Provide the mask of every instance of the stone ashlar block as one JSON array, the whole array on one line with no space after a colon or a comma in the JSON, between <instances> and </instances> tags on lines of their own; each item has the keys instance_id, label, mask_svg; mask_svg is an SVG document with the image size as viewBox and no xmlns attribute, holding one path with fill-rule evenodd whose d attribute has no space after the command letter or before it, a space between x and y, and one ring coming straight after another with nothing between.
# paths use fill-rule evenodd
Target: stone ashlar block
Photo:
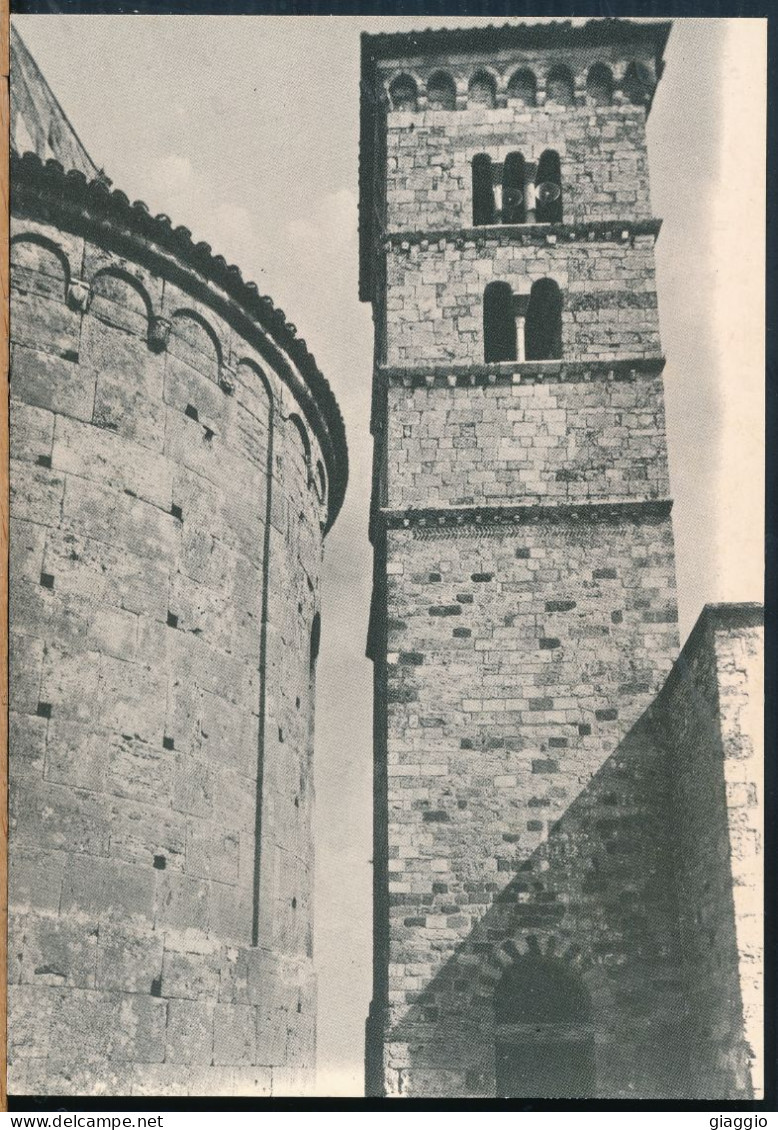
<instances>
[{"instance_id":1,"label":"stone ashlar block","mask_svg":"<svg viewBox=\"0 0 778 1130\"><path fill-rule=\"evenodd\" d=\"M214 1001L218 999L220 975L220 962L218 954L185 952L181 953L167 950L163 957L161 992L166 999L177 999L205 1001Z\"/></svg>"},{"instance_id":2,"label":"stone ashlar block","mask_svg":"<svg viewBox=\"0 0 778 1130\"><path fill-rule=\"evenodd\" d=\"M166 1038L166 1061L175 1064L188 1064L202 1068L213 1063L214 1025L214 1002L173 999L168 1001L168 1016Z\"/></svg>"},{"instance_id":3,"label":"stone ashlar block","mask_svg":"<svg viewBox=\"0 0 778 1130\"><path fill-rule=\"evenodd\" d=\"M22 966L22 981L26 983L75 988L94 988L96 963L98 930L95 923L71 922L60 918L31 916L27 917L25 925L25 939Z\"/></svg>"},{"instance_id":4,"label":"stone ashlar block","mask_svg":"<svg viewBox=\"0 0 778 1130\"><path fill-rule=\"evenodd\" d=\"M117 925L101 925L97 955L96 987L103 990L145 994L150 993L152 982L161 976L163 957L163 938L148 928L142 933L136 933Z\"/></svg>"},{"instance_id":5,"label":"stone ashlar block","mask_svg":"<svg viewBox=\"0 0 778 1130\"><path fill-rule=\"evenodd\" d=\"M248 1065L256 1062L256 1049L257 1011L254 1007L247 1005L223 1004L219 1003L214 1006L214 1028L213 1051L214 1063L235 1066Z\"/></svg>"},{"instance_id":6,"label":"stone ashlar block","mask_svg":"<svg viewBox=\"0 0 778 1130\"><path fill-rule=\"evenodd\" d=\"M121 996L118 1005L117 1028L110 1051L111 1062L139 1064L163 1062L165 1057L167 1006L165 1001L143 995L134 994Z\"/></svg>"}]
</instances>

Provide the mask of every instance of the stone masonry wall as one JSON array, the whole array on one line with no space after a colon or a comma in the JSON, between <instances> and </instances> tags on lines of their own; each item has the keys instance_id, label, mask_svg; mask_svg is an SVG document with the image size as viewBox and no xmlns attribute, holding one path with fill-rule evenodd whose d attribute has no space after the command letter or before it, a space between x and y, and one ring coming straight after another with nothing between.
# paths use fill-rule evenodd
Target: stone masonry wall
<instances>
[{"instance_id":1,"label":"stone masonry wall","mask_svg":"<svg viewBox=\"0 0 778 1130\"><path fill-rule=\"evenodd\" d=\"M763 1090L764 997L763 992L763 673L763 614L760 606L715 605L705 608L654 708L671 760L676 828L675 844L680 920L689 991L695 1082L699 1096L761 1097Z\"/></svg>"},{"instance_id":2,"label":"stone masonry wall","mask_svg":"<svg viewBox=\"0 0 778 1130\"><path fill-rule=\"evenodd\" d=\"M10 1090L15 1093L214 1094L302 1093L313 1081L315 987L311 953L312 627L318 610L324 500L313 470L322 454L298 404L261 355L187 292L105 248L45 223L14 220L11 379L11 793ZM260 719L264 718L258 944L253 945ZM268 577L265 699L261 710L263 591Z\"/></svg>"},{"instance_id":3,"label":"stone masonry wall","mask_svg":"<svg viewBox=\"0 0 778 1130\"><path fill-rule=\"evenodd\" d=\"M661 375L627 374L622 379L560 379L529 376L516 369L515 383L422 387L407 388L394 382L387 391L386 495L383 503L391 508L476 505L605 502L667 497L669 493Z\"/></svg>"},{"instance_id":4,"label":"stone masonry wall","mask_svg":"<svg viewBox=\"0 0 778 1130\"><path fill-rule=\"evenodd\" d=\"M384 1086L390 1094L494 1094L494 996L502 965L529 949L564 957L586 981L594 1003L598 1096L678 1096L684 1089L679 1021L683 1011L667 827L667 775L653 737L642 732L640 718L666 676L677 641L672 534L666 517L641 520L529 521L481 528L390 530L387 536L387 689L386 740L389 975L386 1013L379 1023L384 1046Z\"/></svg>"},{"instance_id":5,"label":"stone masonry wall","mask_svg":"<svg viewBox=\"0 0 778 1130\"><path fill-rule=\"evenodd\" d=\"M655 286L653 235L634 235L628 242L524 243L494 235L480 237L443 237L429 241L405 241L388 252L387 277L387 364L396 366L453 361L483 363L483 294L489 282L508 282L515 294L529 295L534 280L552 278L562 291L562 357L567 360L590 361L656 357L661 353Z\"/></svg>"},{"instance_id":6,"label":"stone masonry wall","mask_svg":"<svg viewBox=\"0 0 778 1130\"><path fill-rule=\"evenodd\" d=\"M646 164L644 108L627 104L608 107L516 106L487 110L480 108L447 112L429 111L418 113L389 111L387 135L387 216L389 230L410 231L471 227L473 218L471 162L475 154L486 153L494 163L502 163L510 152L520 152L527 162L536 163L545 150L554 149L560 156L564 222L570 224L604 220L647 219L651 214Z\"/></svg>"},{"instance_id":7,"label":"stone masonry wall","mask_svg":"<svg viewBox=\"0 0 778 1130\"><path fill-rule=\"evenodd\" d=\"M455 31L367 39L363 46L363 95L361 197L361 295L373 301L377 343L373 406L375 595L369 645L376 683L375 974L367 1047L369 1087L387 1095L692 1099L749 1097L747 1040L758 1036L759 964L754 925L758 815L754 750L742 695L757 658L750 628L701 652L687 648L663 690L679 645L653 251L659 224L651 216L644 126L668 31L603 20L585 28L489 29L467 40ZM498 164L515 151L534 163L546 148L560 153L562 223L473 226L472 158L482 152ZM562 297L561 359L485 364L482 297L489 282L509 283L514 296L526 296L541 277L556 281ZM416 110L393 110L390 85L402 74L416 85ZM537 79L536 106L512 98L510 80L520 67ZM586 82L592 65L611 68L613 102ZM453 82L453 109L430 109L430 90ZM573 90L565 92L552 78L560 63L569 69Z\"/></svg>"}]
</instances>

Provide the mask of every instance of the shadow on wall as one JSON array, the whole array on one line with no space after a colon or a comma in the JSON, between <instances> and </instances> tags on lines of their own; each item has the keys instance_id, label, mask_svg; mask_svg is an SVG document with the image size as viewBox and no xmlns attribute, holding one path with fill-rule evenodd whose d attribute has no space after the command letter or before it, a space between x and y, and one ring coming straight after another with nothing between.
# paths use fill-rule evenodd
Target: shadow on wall
<instances>
[{"instance_id":1,"label":"shadow on wall","mask_svg":"<svg viewBox=\"0 0 778 1130\"><path fill-rule=\"evenodd\" d=\"M533 1098L658 1098L749 1097L746 1064L739 994L720 986L716 1017L693 1005L688 986L691 975L680 936L676 888L678 819L672 800L673 758L684 759L684 746L673 752L667 743L666 712L657 702L645 712L531 856L514 857L510 842L520 836L503 835L505 856L497 859L497 872L513 871L515 875L502 890L496 873L465 884L468 901L492 902L470 933L453 895L444 917L427 918L417 903L403 924L415 927L405 949L406 970L434 959L435 951L449 950L452 927L462 935L454 951L422 991L405 993L385 1028L383 1065L379 1016L368 1022L368 1093L489 1096ZM695 702L695 743L721 750L716 714ZM731 906L721 906L722 940L730 970L737 967L736 943L725 922Z\"/></svg>"}]
</instances>

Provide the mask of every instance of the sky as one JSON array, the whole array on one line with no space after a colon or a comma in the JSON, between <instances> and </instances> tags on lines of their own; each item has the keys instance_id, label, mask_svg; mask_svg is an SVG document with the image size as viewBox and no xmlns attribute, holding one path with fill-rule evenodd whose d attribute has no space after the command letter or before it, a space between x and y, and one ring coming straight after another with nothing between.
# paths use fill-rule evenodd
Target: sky
<instances>
[{"instance_id":1,"label":"sky","mask_svg":"<svg viewBox=\"0 0 778 1130\"><path fill-rule=\"evenodd\" d=\"M371 989L372 671L365 653L372 559L367 534L372 445L369 430L372 336L371 311L357 297L357 222L359 33L432 26L474 26L489 19L306 16L15 16L15 23L93 159L123 191L192 230L274 298L307 341L343 409L350 450L350 481L344 508L327 539L323 582L322 643L317 673L315 958L319 977L318 1088L321 1094L362 1094L364 1029ZM648 126L653 210L664 222L656 250L660 322L667 363L665 382L681 635L684 641L705 602L762 599L765 20L675 20Z\"/></svg>"}]
</instances>

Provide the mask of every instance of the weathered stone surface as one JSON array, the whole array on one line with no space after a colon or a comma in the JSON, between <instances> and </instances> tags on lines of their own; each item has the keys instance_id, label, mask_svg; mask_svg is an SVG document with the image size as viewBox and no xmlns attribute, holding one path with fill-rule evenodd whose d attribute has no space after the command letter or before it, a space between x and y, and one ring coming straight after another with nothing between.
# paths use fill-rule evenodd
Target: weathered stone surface
<instances>
[{"instance_id":1,"label":"weathered stone surface","mask_svg":"<svg viewBox=\"0 0 778 1130\"><path fill-rule=\"evenodd\" d=\"M552 278L564 294L562 313L562 356L582 362L616 361L660 356L660 343L654 277L653 239L638 237L630 244L595 242L534 246L511 243L466 243L437 240L421 252L417 245L394 247L387 254L387 283L391 297L387 304L385 361L390 365L404 366L451 362L484 363L483 323L483 296L486 285L496 281L509 283L514 294L528 296L535 279ZM591 309L579 310L576 295L593 294ZM632 296L637 292L646 297L642 306L633 305Z\"/></svg>"},{"instance_id":2,"label":"weathered stone surface","mask_svg":"<svg viewBox=\"0 0 778 1130\"><path fill-rule=\"evenodd\" d=\"M47 223L15 216L13 259L11 545L11 903L13 919L10 1089L41 1094L268 1094L275 1065L313 1077L315 993L300 996L300 981L311 981L311 885L312 627L319 608L319 576L328 501L314 486L314 472L325 459L305 409L263 356L215 311L152 269L111 250L109 232L98 246ZM257 943L277 946L299 963L300 976L287 979ZM277 1020L303 1008L310 1032L289 1042ZM80 275L84 300L67 302L66 262ZM265 976L260 991L255 976L248 991L248 963L260 953ZM267 512L278 517L266 560ZM150 333L150 319L165 319L168 334ZM261 742L261 669L267 677ZM255 846L258 804L262 807L260 851ZM275 1054L258 1062L257 1041ZM258 796L260 763L267 786Z\"/></svg>"},{"instance_id":3,"label":"weathered stone surface","mask_svg":"<svg viewBox=\"0 0 778 1130\"><path fill-rule=\"evenodd\" d=\"M669 490L661 377L644 377L632 381L544 382L481 389L475 397L471 387L389 388L387 424L386 504L393 508L443 506L635 501L668 497Z\"/></svg>"},{"instance_id":4,"label":"weathered stone surface","mask_svg":"<svg viewBox=\"0 0 778 1130\"><path fill-rule=\"evenodd\" d=\"M368 648L376 666L375 989L367 1031L367 1090L385 1095L746 1099L761 1086L754 1048L760 1044L759 800L754 719L745 717L759 661L754 625L688 646L674 669L678 640L661 361L643 108L630 104L630 65L639 55L647 82L657 77L642 30L625 43L614 23L600 26L596 52L581 29L494 29L465 43L456 32L431 32L422 47L408 36L367 38L364 51L364 120L362 166L362 296L372 301L376 335L373 410L376 463L372 518L376 581ZM561 212L552 225L502 223L506 192L500 182L509 155L523 155L532 181L546 149L561 158ZM560 346L522 361L530 291L543 278L561 292ZM489 283L507 284L503 360L485 360L484 294ZM472 159L482 153L492 162L495 212L475 227ZM608 64L614 89L602 107L587 82L593 62ZM511 84L520 69L531 69L532 96L526 106ZM448 107L433 108L441 72L452 80ZM558 66L569 68L568 105L557 105ZM394 105L395 81L406 88L406 105Z\"/></svg>"},{"instance_id":5,"label":"weathered stone surface","mask_svg":"<svg viewBox=\"0 0 778 1130\"><path fill-rule=\"evenodd\" d=\"M214 1005L212 1001L169 1000L168 1005L167 1040L165 1060L169 1063L209 1065L213 1062L213 1023Z\"/></svg>"}]
</instances>

